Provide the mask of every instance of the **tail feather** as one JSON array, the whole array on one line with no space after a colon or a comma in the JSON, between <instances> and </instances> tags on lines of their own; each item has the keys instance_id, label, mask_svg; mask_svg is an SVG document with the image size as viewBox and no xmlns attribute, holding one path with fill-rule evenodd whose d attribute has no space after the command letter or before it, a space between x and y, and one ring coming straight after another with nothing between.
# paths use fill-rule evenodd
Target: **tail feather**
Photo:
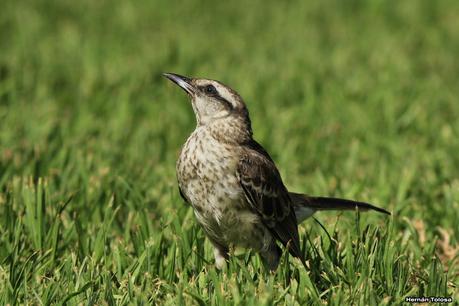
<instances>
[{"instance_id":1,"label":"tail feather","mask_svg":"<svg viewBox=\"0 0 459 306\"><path fill-rule=\"evenodd\" d=\"M390 212L384 209L380 208L368 203L355 201L351 200L327 197L313 197L303 194L290 192L289 194L292 200L297 218L298 224L306 219L319 210L354 210L357 208L362 211L373 210L386 214L390 215Z\"/></svg>"}]
</instances>

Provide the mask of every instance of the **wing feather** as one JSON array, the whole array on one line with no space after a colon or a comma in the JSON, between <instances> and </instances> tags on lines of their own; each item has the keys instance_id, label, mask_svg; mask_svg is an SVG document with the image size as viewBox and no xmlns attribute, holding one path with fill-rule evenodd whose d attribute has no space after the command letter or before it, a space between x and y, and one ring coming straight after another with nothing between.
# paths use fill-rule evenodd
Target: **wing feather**
<instances>
[{"instance_id":1,"label":"wing feather","mask_svg":"<svg viewBox=\"0 0 459 306\"><path fill-rule=\"evenodd\" d=\"M299 258L304 265L304 258L301 252L296 218L291 199L287 190L283 183L280 175L272 160L263 149L257 150L255 149L261 145L256 144L247 148L239 161L237 171L240 184L245 194L247 200L253 210L260 215L263 222L271 232L276 239L280 241L283 245L288 247L290 253L294 256Z\"/></svg>"}]
</instances>

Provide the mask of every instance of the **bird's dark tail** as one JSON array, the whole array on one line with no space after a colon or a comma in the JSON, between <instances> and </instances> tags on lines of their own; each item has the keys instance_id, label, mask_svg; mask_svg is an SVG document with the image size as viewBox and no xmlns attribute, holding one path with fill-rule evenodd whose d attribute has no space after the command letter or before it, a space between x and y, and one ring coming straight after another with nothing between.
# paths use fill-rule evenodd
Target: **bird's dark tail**
<instances>
[{"instance_id":1,"label":"bird's dark tail","mask_svg":"<svg viewBox=\"0 0 459 306\"><path fill-rule=\"evenodd\" d=\"M390 215L390 212L384 209L380 208L368 203L344 199L327 197L313 197L303 194L290 192L289 194L291 198L294 205L296 215L298 224L306 219L319 210L354 210L357 208L361 211L374 210L386 214Z\"/></svg>"}]
</instances>

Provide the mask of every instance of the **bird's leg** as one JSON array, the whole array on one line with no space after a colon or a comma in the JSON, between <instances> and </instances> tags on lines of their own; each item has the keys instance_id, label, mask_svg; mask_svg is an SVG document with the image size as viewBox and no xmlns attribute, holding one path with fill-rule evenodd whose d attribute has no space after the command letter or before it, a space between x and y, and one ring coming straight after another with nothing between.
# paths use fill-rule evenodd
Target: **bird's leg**
<instances>
[{"instance_id":1,"label":"bird's leg","mask_svg":"<svg viewBox=\"0 0 459 306\"><path fill-rule=\"evenodd\" d=\"M220 248L216 247L214 249L215 264L218 269L223 270L226 265L226 261L228 258L228 254L223 252Z\"/></svg>"},{"instance_id":2,"label":"bird's leg","mask_svg":"<svg viewBox=\"0 0 459 306\"><path fill-rule=\"evenodd\" d=\"M281 255L282 255L282 251L279 247L275 242L272 242L269 247L265 250L262 250L260 253L261 258L263 263L265 267L271 271L275 271L277 268L279 264Z\"/></svg>"},{"instance_id":3,"label":"bird's leg","mask_svg":"<svg viewBox=\"0 0 459 306\"><path fill-rule=\"evenodd\" d=\"M212 241L213 247L214 245L214 250L215 264L218 269L221 270L226 266L226 262L229 258L229 251L228 247L224 246L221 245Z\"/></svg>"}]
</instances>

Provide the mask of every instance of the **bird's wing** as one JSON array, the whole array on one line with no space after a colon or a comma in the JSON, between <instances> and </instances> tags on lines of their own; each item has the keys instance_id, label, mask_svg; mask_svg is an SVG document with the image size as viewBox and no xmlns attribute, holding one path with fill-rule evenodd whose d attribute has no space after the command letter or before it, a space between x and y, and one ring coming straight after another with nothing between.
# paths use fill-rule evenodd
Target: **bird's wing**
<instances>
[{"instance_id":1,"label":"bird's wing","mask_svg":"<svg viewBox=\"0 0 459 306\"><path fill-rule=\"evenodd\" d=\"M264 150L257 150L258 144L246 148L239 161L237 169L238 178L247 200L253 210L260 215L262 221L276 238L285 246L288 246L289 252L294 256L300 258L304 265L304 258L300 250L299 238L296 218L291 199L287 190L283 183L279 173L272 160Z\"/></svg>"}]
</instances>

